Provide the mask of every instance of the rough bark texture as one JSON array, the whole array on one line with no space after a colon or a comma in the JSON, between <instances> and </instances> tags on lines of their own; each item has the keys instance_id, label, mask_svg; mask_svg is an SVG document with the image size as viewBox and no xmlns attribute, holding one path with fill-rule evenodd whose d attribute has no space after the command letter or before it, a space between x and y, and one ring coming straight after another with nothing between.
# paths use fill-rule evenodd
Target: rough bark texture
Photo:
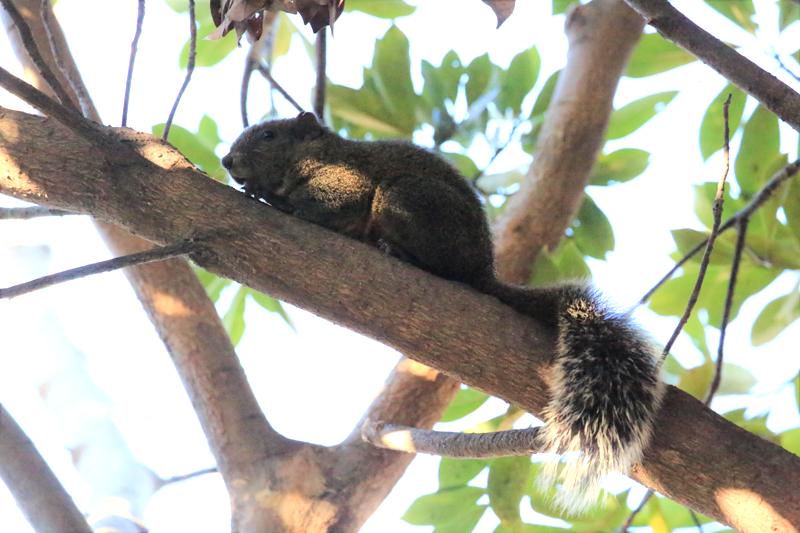
<instances>
[{"instance_id":1,"label":"rough bark texture","mask_svg":"<svg viewBox=\"0 0 800 533\"><path fill-rule=\"evenodd\" d=\"M210 270L309 309L319 315L388 344L457 379L537 414L547 402L548 359L554 348L554 333L487 296L458 284L439 279L393 259L365 245L279 213L188 168L165 170L146 162L114 172L106 162L108 157L50 120L5 109L0 118L0 192L48 206L90 213L160 244L195 236L202 238L203 248L193 258ZM676 500L744 531L763 531L765 526L785 530L800 524L800 493L789 490L800 477L800 458L731 424L679 390L670 388L656 423L655 436L644 463L635 469L634 478ZM148 135L125 130L116 132L150 161L177 156L170 149ZM306 452L293 455L294 467L305 466L314 450L305 447ZM318 482L308 469L304 483L315 490ZM264 490L250 497L293 497ZM281 471L293 466L285 462Z\"/></svg>"},{"instance_id":2,"label":"rough bark texture","mask_svg":"<svg viewBox=\"0 0 800 533\"><path fill-rule=\"evenodd\" d=\"M796 130L800 131L800 95L778 79L738 53L731 47L699 27L669 4L666 0L627 0L625 1L662 35L696 56L727 79L760 101L763 105Z\"/></svg>"},{"instance_id":3,"label":"rough bark texture","mask_svg":"<svg viewBox=\"0 0 800 533\"><path fill-rule=\"evenodd\" d=\"M81 513L29 439L1 404L0 406L0 477L9 488L23 513L38 533L91 533L91 529Z\"/></svg>"},{"instance_id":4,"label":"rough bark texture","mask_svg":"<svg viewBox=\"0 0 800 533\"><path fill-rule=\"evenodd\" d=\"M633 48L637 42L644 24L640 17L620 0L596 0L575 8L568 14L566 31L570 43L566 69L560 75L540 136L535 159L519 191L509 202L503 222L496 230L498 268L501 279L528 281L533 261L542 247L556 247L581 204L592 167L603 142L617 84Z\"/></svg>"}]
</instances>

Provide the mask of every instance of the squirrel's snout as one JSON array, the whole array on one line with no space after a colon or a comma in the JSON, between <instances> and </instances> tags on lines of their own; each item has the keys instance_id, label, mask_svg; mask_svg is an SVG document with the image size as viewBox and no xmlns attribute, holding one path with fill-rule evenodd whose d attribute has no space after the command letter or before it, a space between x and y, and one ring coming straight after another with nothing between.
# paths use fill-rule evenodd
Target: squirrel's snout
<instances>
[{"instance_id":1,"label":"squirrel's snout","mask_svg":"<svg viewBox=\"0 0 800 533\"><path fill-rule=\"evenodd\" d=\"M228 154L222 158L221 162L224 168L228 169L229 170L232 168L234 161L232 154L228 153L230 154Z\"/></svg>"}]
</instances>

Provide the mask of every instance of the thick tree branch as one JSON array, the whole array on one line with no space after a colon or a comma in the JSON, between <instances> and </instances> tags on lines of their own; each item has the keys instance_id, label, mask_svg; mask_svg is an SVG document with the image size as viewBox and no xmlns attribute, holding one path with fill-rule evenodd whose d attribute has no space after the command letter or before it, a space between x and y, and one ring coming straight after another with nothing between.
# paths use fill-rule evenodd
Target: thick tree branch
<instances>
[{"instance_id":1,"label":"thick tree branch","mask_svg":"<svg viewBox=\"0 0 800 533\"><path fill-rule=\"evenodd\" d=\"M35 530L40 533L58 533L62 532L91 533L91 528L30 440L1 404L0 406L0 476L10 490L22 511Z\"/></svg>"},{"instance_id":2,"label":"thick tree branch","mask_svg":"<svg viewBox=\"0 0 800 533\"><path fill-rule=\"evenodd\" d=\"M569 41L567 64L560 76L542 130L533 163L517 194L510 199L503 222L496 228L498 271L501 278L527 282L533 261L542 247L556 247L580 206L596 156L603 144L605 131L612 108L612 102L619 79L630 55L641 34L644 22L621 0L594 0L588 4L576 6L567 17L566 30Z\"/></svg>"},{"instance_id":3,"label":"thick tree branch","mask_svg":"<svg viewBox=\"0 0 800 533\"><path fill-rule=\"evenodd\" d=\"M196 261L210 270L297 305L381 341L457 378L536 414L547 402L548 361L554 350L555 334L489 297L458 284L439 279L393 259L365 245L277 212L185 166L172 170L154 168L153 164L128 166L125 181L106 176L95 149L52 121L6 109L0 119L0 192L53 207L86 212L162 244L190 236L224 233L230 237L209 242ZM667 496L746 532L800 524L800 494L785 490L800 478L800 458L731 424L683 392L670 388L656 423L655 435L643 463L634 469L633 477ZM169 149L148 135L118 129L117 134L153 161L173 157Z\"/></svg>"},{"instance_id":4,"label":"thick tree branch","mask_svg":"<svg viewBox=\"0 0 800 533\"><path fill-rule=\"evenodd\" d=\"M291 444L269 425L250 388L233 347L214 307L187 261L179 259L126 269L125 273L167 348L186 388L232 498L239 510L246 507L243 503L252 501L252 494L264 487L251 466L267 456L283 454ZM42 17L37 16L42 5L35 0L15 0L38 43L43 43L48 34L53 45L44 58L51 64L58 62L66 67L56 74L71 80L66 86L73 87L81 94L88 95L63 34L47 2L48 12ZM153 247L151 243L110 224L98 222L100 234L115 255L125 255L143 251ZM157 158L157 164L173 170L193 168L180 154L162 146L162 157ZM34 76L34 81L41 87L42 80L36 76L24 46L17 40L11 39L18 57ZM88 118L100 123L100 117L89 98L85 95L83 107Z\"/></svg>"},{"instance_id":5,"label":"thick tree branch","mask_svg":"<svg viewBox=\"0 0 800 533\"><path fill-rule=\"evenodd\" d=\"M652 26L662 35L696 56L727 79L754 97L780 118L796 130L800 131L800 95L773 75L765 71L724 43L695 24L664 0L624 0L634 9Z\"/></svg>"}]
</instances>

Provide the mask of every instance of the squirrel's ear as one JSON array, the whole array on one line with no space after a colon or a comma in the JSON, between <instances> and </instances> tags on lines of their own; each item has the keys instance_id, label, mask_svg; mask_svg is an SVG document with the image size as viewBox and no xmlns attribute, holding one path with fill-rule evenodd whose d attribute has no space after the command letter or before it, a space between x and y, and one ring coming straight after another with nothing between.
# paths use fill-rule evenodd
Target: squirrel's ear
<instances>
[{"instance_id":1,"label":"squirrel's ear","mask_svg":"<svg viewBox=\"0 0 800 533\"><path fill-rule=\"evenodd\" d=\"M325 128L313 113L302 111L297 117L297 125L296 132L297 136L303 140L312 140L321 136L324 132Z\"/></svg>"}]
</instances>

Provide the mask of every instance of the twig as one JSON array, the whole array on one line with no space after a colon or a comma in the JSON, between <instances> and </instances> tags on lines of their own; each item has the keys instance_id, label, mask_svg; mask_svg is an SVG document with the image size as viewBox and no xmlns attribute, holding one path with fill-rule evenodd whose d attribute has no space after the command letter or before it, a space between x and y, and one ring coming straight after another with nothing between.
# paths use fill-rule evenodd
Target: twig
<instances>
[{"instance_id":1,"label":"twig","mask_svg":"<svg viewBox=\"0 0 800 533\"><path fill-rule=\"evenodd\" d=\"M117 156L128 153L119 150L119 146L111 146L112 140L104 134L95 123L91 122L71 107L64 106L26 82L0 67L0 86L17 96L44 114L51 117L84 139L107 148L107 153Z\"/></svg>"},{"instance_id":2,"label":"twig","mask_svg":"<svg viewBox=\"0 0 800 533\"><path fill-rule=\"evenodd\" d=\"M706 406L710 404L720 385L723 365L723 352L725 336L733 302L734 293L743 251L746 240L746 236L749 220L748 218L742 218L737 224L738 235L732 263L730 278L728 284L721 323L717 358L714 375L705 402Z\"/></svg>"},{"instance_id":3,"label":"twig","mask_svg":"<svg viewBox=\"0 0 800 533\"><path fill-rule=\"evenodd\" d=\"M796 80L800 82L800 75L797 74L786 65L782 60L780 56L781 55L774 51L773 56L780 68L786 72Z\"/></svg>"},{"instance_id":4,"label":"twig","mask_svg":"<svg viewBox=\"0 0 800 533\"><path fill-rule=\"evenodd\" d=\"M180 482L197 477L205 475L219 472L218 467L208 467L210 468L202 469L197 471L182 475L175 476L162 480L162 486L168 484Z\"/></svg>"},{"instance_id":5,"label":"twig","mask_svg":"<svg viewBox=\"0 0 800 533\"><path fill-rule=\"evenodd\" d=\"M488 163L483 167L485 168L479 170L472 176L471 181L476 182L481 177L497 158L511 143L514 139L515 132L522 123L522 118L517 118L514 122L507 141L502 145L496 148Z\"/></svg>"},{"instance_id":6,"label":"twig","mask_svg":"<svg viewBox=\"0 0 800 533\"><path fill-rule=\"evenodd\" d=\"M245 61L245 65L242 82L240 96L240 109L243 126L245 128L249 127L249 122L247 112L247 103L251 76L253 71L256 67L256 62L248 55Z\"/></svg>"},{"instance_id":7,"label":"twig","mask_svg":"<svg viewBox=\"0 0 800 533\"><path fill-rule=\"evenodd\" d=\"M260 62L259 62L256 68L268 81L271 85L273 89L277 90L284 98L300 112L305 111L272 76L269 67Z\"/></svg>"},{"instance_id":8,"label":"twig","mask_svg":"<svg viewBox=\"0 0 800 533\"><path fill-rule=\"evenodd\" d=\"M124 99L121 123L121 127L126 127L130 93L135 60L138 48L138 42L141 35L142 28L145 11L145 0L138 0L138 11L135 32L131 45L131 49L126 80Z\"/></svg>"},{"instance_id":9,"label":"twig","mask_svg":"<svg viewBox=\"0 0 800 533\"><path fill-rule=\"evenodd\" d=\"M724 189L729 169L729 108L732 96L730 93L723 105L724 127L724 143L725 165L724 171L719 181L712 208L713 220L711 231L706 241L706 247L700 265L696 281L686 307L672 335L664 347L662 354L662 362L667 356L672 346L688 320L698 299L701 288L708 268L713 247L720 230L724 199Z\"/></svg>"},{"instance_id":10,"label":"twig","mask_svg":"<svg viewBox=\"0 0 800 533\"><path fill-rule=\"evenodd\" d=\"M17 9L12 0L0 0L0 2L13 21L28 54L44 79L64 106L75 109L75 104L57 78L44 59L36 43L29 26Z\"/></svg>"},{"instance_id":11,"label":"twig","mask_svg":"<svg viewBox=\"0 0 800 533\"><path fill-rule=\"evenodd\" d=\"M43 31L46 35L50 51L50 56L59 70L64 80L69 84L69 88L79 104L80 109L84 116L90 116L93 109L93 105L82 83L77 82L73 77L76 71L68 67L64 62L60 54L56 53L59 47L53 25L52 0L42 0L40 12Z\"/></svg>"},{"instance_id":12,"label":"twig","mask_svg":"<svg viewBox=\"0 0 800 533\"><path fill-rule=\"evenodd\" d=\"M362 428L362 438L377 447L411 453L424 453L447 457L476 458L496 457L500 455L531 455L539 450L532 445L540 428L512 429L487 433L469 433L436 431L401 425L378 423L367 421Z\"/></svg>"},{"instance_id":13,"label":"twig","mask_svg":"<svg viewBox=\"0 0 800 533\"><path fill-rule=\"evenodd\" d=\"M767 108L796 130L800 131L800 95L787 85L687 18L665 0L624 0L663 36L691 53L752 96Z\"/></svg>"},{"instance_id":14,"label":"twig","mask_svg":"<svg viewBox=\"0 0 800 533\"><path fill-rule=\"evenodd\" d=\"M735 226L742 219L749 218L755 210L756 210L767 201L775 190L785 181L793 177L800 169L800 158L794 162L790 163L775 173L759 192L754 196L746 206L732 216L721 225L718 233L722 233ZM707 244L707 238L696 245L667 272L639 301L639 305L644 304L653 294L660 287L673 276L676 271L693 257Z\"/></svg>"},{"instance_id":15,"label":"twig","mask_svg":"<svg viewBox=\"0 0 800 533\"><path fill-rule=\"evenodd\" d=\"M320 121L324 123L324 111L326 95L326 73L327 51L327 28L323 27L317 34L316 39L316 83L314 99L314 112Z\"/></svg>"},{"instance_id":16,"label":"twig","mask_svg":"<svg viewBox=\"0 0 800 533\"><path fill-rule=\"evenodd\" d=\"M699 533L703 533L703 527L699 520L699 518L693 509L689 509L689 513L691 518L693 522L697 528Z\"/></svg>"},{"instance_id":17,"label":"twig","mask_svg":"<svg viewBox=\"0 0 800 533\"><path fill-rule=\"evenodd\" d=\"M54 216L76 215L80 213L38 206L34 206L32 207L10 208L0 208L0 220L25 220L39 217Z\"/></svg>"},{"instance_id":18,"label":"twig","mask_svg":"<svg viewBox=\"0 0 800 533\"><path fill-rule=\"evenodd\" d=\"M622 533L627 533L629 529L632 525L635 518L641 511L654 494L654 492L652 489L648 489L637 507L633 510L624 523L621 527Z\"/></svg>"},{"instance_id":19,"label":"twig","mask_svg":"<svg viewBox=\"0 0 800 533\"><path fill-rule=\"evenodd\" d=\"M162 261L170 258L187 254L195 250L197 246L196 240L189 239L165 246L133 254L118 257L108 260L86 265L72 269L34 279L20 284L5 288L0 288L0 299L12 298L24 294L60 283L92 275L132 266L158 261Z\"/></svg>"},{"instance_id":20,"label":"twig","mask_svg":"<svg viewBox=\"0 0 800 533\"><path fill-rule=\"evenodd\" d=\"M0 407L0 478L5 482L23 513L36 531L67 531L77 533L91 533L91 529L71 498L57 479L32 442L1 404Z\"/></svg>"},{"instance_id":21,"label":"twig","mask_svg":"<svg viewBox=\"0 0 800 533\"><path fill-rule=\"evenodd\" d=\"M195 0L189 0L190 34L190 45L186 75L177 96L165 125L162 137L167 142L169 133L177 108L184 93L191 79L195 65L196 53L197 33L195 11Z\"/></svg>"}]
</instances>

